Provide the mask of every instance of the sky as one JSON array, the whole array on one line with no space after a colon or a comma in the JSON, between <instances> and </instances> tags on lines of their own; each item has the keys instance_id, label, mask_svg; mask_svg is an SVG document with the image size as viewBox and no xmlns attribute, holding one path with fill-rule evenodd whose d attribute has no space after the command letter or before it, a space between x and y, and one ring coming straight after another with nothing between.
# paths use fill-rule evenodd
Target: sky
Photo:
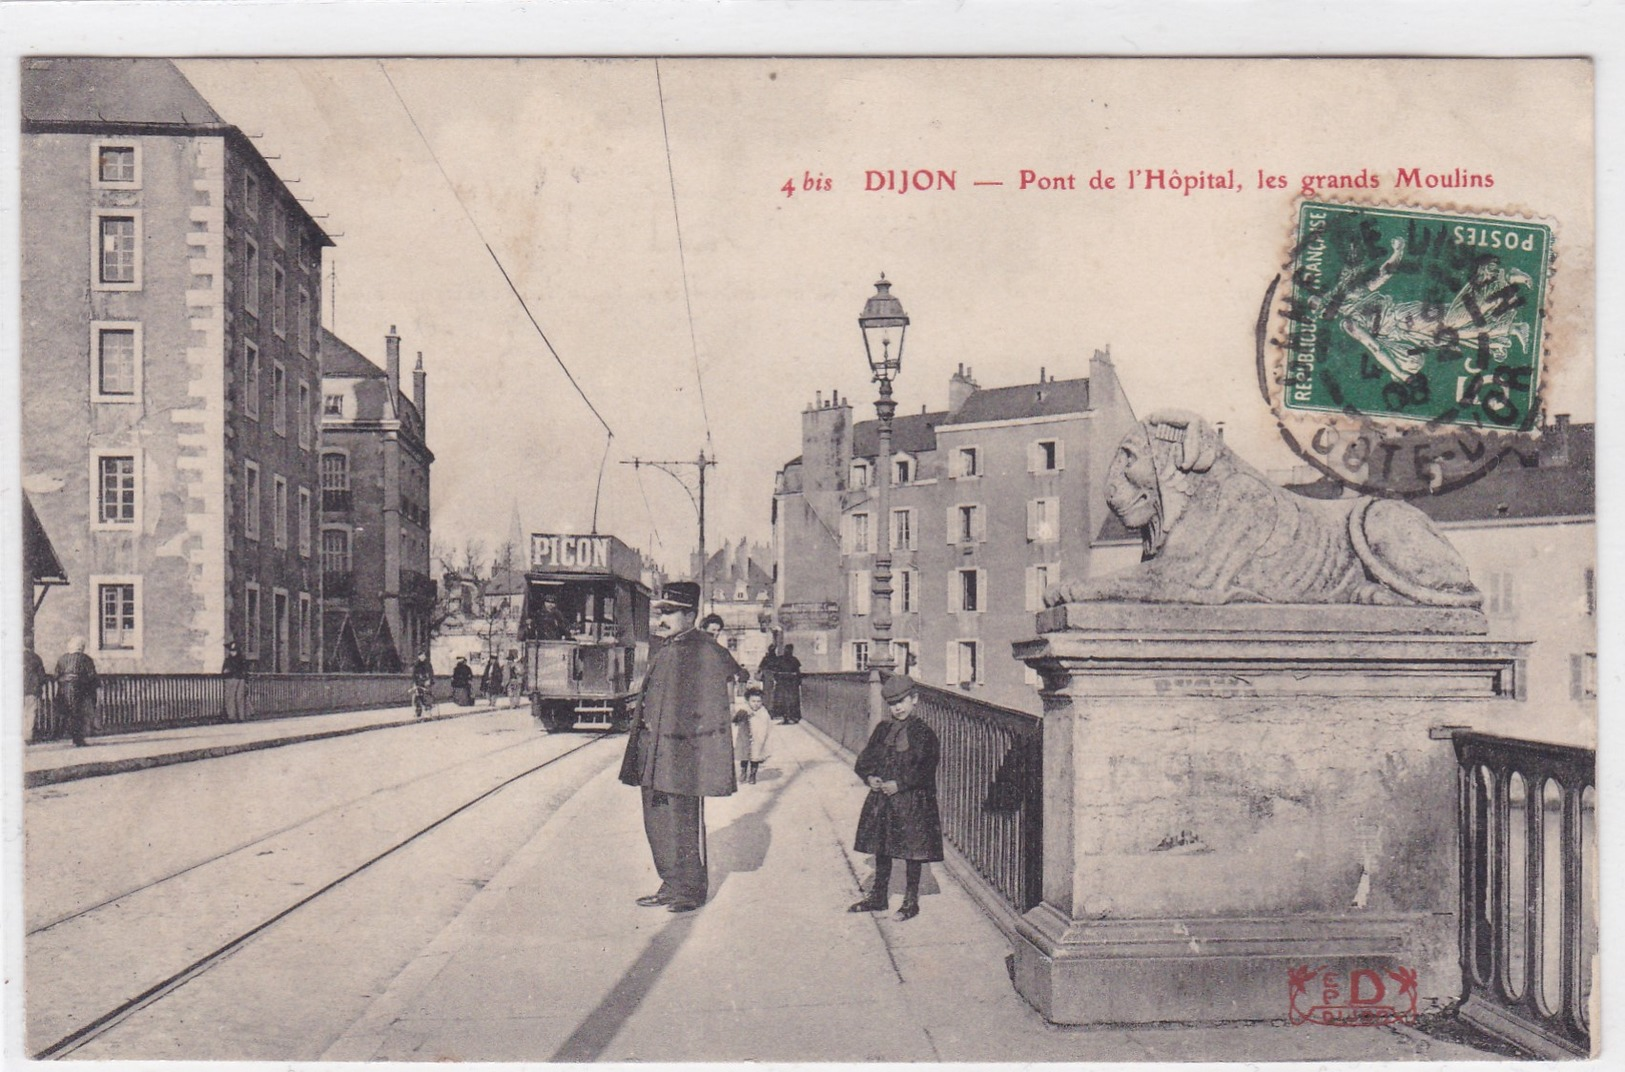
<instances>
[{"instance_id":1,"label":"sky","mask_svg":"<svg viewBox=\"0 0 1625 1072\"><path fill-rule=\"evenodd\" d=\"M328 60L182 60L180 67L225 118L245 130L335 239L324 306L329 328L381 365L385 332L397 328L408 365L421 350L428 373L435 541L503 541L516 505L527 531L589 531L612 532L680 571L696 538L695 508L671 476L618 463L716 456L708 477L707 542L769 539L773 473L801 451L799 415L819 393L851 399L857 420L873 418L873 394L856 319L882 271L911 318L897 395L902 413L945 407L949 375L967 364L984 387L1086 375L1092 351L1108 348L1136 413L1179 406L1225 422L1230 444L1263 469L1294 465L1256 388L1252 330L1265 289L1283 262L1304 174L1378 174L1384 189L1351 195L1541 216L1558 227L1545 391L1547 411L1593 420L1591 69L1563 61L1391 61L610 59ZM1393 191L1399 167L1494 175L1492 190ZM1129 169L1236 176L1241 189L1126 190ZM956 190L865 191L865 172L951 172ZM614 437L570 385L508 286L487 244ZM1062 189L1019 189L1022 170L1063 179ZM1285 176L1285 189L1259 189L1258 173ZM1119 188L1089 189L1097 169Z\"/></svg>"}]
</instances>

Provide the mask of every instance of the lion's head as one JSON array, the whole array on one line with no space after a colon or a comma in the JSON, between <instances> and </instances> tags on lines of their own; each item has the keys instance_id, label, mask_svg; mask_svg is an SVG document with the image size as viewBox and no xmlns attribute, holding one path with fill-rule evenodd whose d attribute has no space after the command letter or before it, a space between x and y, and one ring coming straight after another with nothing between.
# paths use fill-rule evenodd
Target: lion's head
<instances>
[{"instance_id":1,"label":"lion's head","mask_svg":"<svg viewBox=\"0 0 1625 1072\"><path fill-rule=\"evenodd\" d=\"M1108 469L1105 492L1106 504L1127 528L1141 531L1145 558L1154 557L1161 549L1167 533L1182 511L1187 497L1188 473L1208 471L1217 459L1223 442L1208 421L1194 414L1172 410L1155 413L1124 436Z\"/></svg>"}]
</instances>

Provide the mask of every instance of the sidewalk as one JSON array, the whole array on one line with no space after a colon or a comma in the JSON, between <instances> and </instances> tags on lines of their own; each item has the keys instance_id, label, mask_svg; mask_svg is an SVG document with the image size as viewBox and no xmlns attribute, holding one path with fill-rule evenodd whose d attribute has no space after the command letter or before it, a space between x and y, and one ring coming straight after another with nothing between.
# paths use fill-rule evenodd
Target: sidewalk
<instances>
[{"instance_id":1,"label":"sidewalk","mask_svg":"<svg viewBox=\"0 0 1625 1072\"><path fill-rule=\"evenodd\" d=\"M1490 1055L1401 1030L1270 1026L1085 1029L1049 1026L1016 994L1007 977L1005 937L938 864L927 878L920 917L903 924L886 915L848 914L867 860L848 848L862 794L848 761L810 727L775 727L761 783L707 804L713 898L700 912L679 916L633 904L658 885L643 837L636 791L618 783L613 763L578 792L324 1054L324 1060L595 1061L871 1061L1410 1060L1490 1059Z\"/></svg>"},{"instance_id":2,"label":"sidewalk","mask_svg":"<svg viewBox=\"0 0 1625 1072\"><path fill-rule=\"evenodd\" d=\"M185 762L426 721L493 710L481 702L466 708L441 700L434 713L419 721L408 706L183 727L90 737L82 749L65 740L26 744L23 761L25 788ZM510 706L506 700L497 707Z\"/></svg>"}]
</instances>

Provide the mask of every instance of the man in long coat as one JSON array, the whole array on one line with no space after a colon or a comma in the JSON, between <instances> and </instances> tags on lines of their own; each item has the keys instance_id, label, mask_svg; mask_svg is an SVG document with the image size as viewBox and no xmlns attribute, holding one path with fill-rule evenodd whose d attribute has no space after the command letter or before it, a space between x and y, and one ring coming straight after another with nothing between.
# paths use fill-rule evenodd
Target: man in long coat
<instances>
[{"instance_id":1,"label":"man in long coat","mask_svg":"<svg viewBox=\"0 0 1625 1072\"><path fill-rule=\"evenodd\" d=\"M646 836L662 883L657 892L638 899L646 907L664 907L675 913L693 911L704 903L709 893L702 798L731 795L736 791L727 682L742 671L731 655L712 638L695 626L701 588L691 581L667 584L660 599L653 602L656 635L665 639L649 668L642 693L637 763Z\"/></svg>"},{"instance_id":2,"label":"man in long coat","mask_svg":"<svg viewBox=\"0 0 1625 1072\"><path fill-rule=\"evenodd\" d=\"M75 636L68 641L65 652L59 659L55 668L58 701L64 706L67 728L75 746L82 747L86 745L85 737L94 719L99 685L99 677L94 661L85 653L86 641L83 636Z\"/></svg>"}]
</instances>

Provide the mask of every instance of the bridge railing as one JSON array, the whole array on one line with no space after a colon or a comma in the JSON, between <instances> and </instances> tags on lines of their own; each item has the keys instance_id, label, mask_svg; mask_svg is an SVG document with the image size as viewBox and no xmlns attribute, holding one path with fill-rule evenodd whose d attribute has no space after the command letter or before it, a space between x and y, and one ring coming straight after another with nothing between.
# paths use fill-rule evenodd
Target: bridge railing
<instances>
[{"instance_id":1,"label":"bridge railing","mask_svg":"<svg viewBox=\"0 0 1625 1072\"><path fill-rule=\"evenodd\" d=\"M219 674L100 675L93 734L104 735L221 722L225 718L227 679ZM409 674L250 674L247 679L247 716L253 720L383 707L408 705ZM36 713L30 739L40 741L66 736L67 726L54 681L48 681Z\"/></svg>"},{"instance_id":2,"label":"bridge railing","mask_svg":"<svg viewBox=\"0 0 1625 1072\"><path fill-rule=\"evenodd\" d=\"M1466 985L1463 1015L1480 1026L1550 1056L1590 1054L1592 1034L1590 1004L1597 945L1597 863L1595 757L1594 751L1464 732L1454 737L1458 761L1461 879L1461 958Z\"/></svg>"},{"instance_id":3,"label":"bridge railing","mask_svg":"<svg viewBox=\"0 0 1625 1072\"><path fill-rule=\"evenodd\" d=\"M937 732L942 748L937 784L945 838L998 896L1018 913L1034 907L1041 899L1042 839L1042 721L1036 716L979 701L948 690L921 685L916 713ZM869 735L869 718L867 673L808 674L803 677L802 715L852 754L861 750Z\"/></svg>"}]
</instances>

